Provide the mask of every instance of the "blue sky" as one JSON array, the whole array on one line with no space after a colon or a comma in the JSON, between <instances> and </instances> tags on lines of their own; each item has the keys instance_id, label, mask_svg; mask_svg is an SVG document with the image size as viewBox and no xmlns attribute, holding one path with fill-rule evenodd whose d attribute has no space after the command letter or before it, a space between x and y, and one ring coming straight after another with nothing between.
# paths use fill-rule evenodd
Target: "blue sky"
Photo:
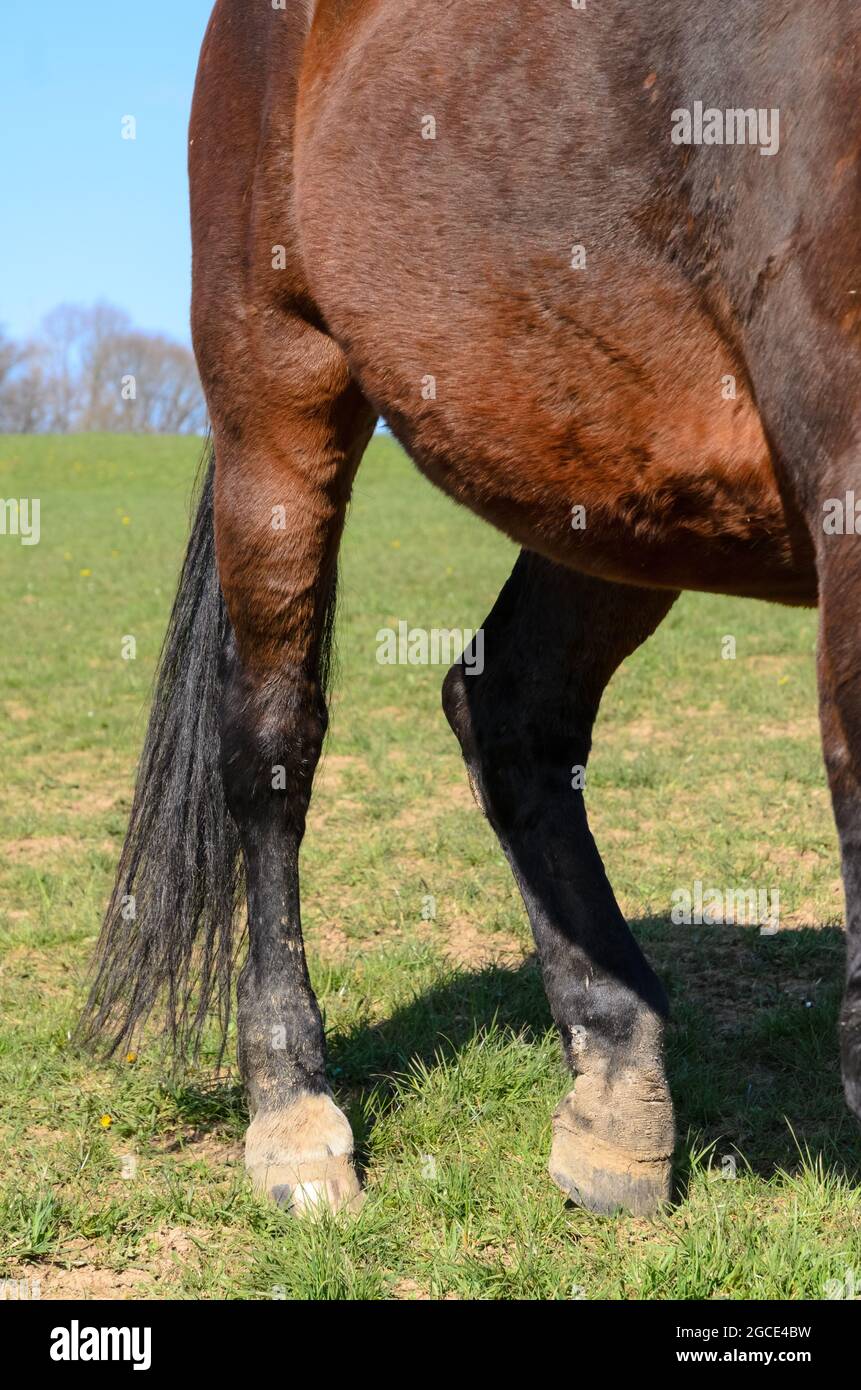
<instances>
[{"instance_id":1,"label":"blue sky","mask_svg":"<svg viewBox=\"0 0 861 1390\"><path fill-rule=\"evenodd\" d=\"M16 338L31 334L45 312L62 302L90 303L102 298L128 310L137 325L188 341L190 274L186 173L186 127L199 48L212 6L211 0L3 0L0 15L0 162L6 199L0 222L0 323ZM137 118L137 140L121 139L121 121L128 114Z\"/></svg>"}]
</instances>

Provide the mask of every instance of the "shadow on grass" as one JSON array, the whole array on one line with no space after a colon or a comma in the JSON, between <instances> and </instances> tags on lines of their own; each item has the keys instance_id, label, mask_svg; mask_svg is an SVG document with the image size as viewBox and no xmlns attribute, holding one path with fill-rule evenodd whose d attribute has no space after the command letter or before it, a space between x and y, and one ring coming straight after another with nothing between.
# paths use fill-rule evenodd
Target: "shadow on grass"
<instances>
[{"instance_id":1,"label":"shadow on grass","mask_svg":"<svg viewBox=\"0 0 861 1390\"><path fill-rule=\"evenodd\" d=\"M861 1182L861 1137L843 1099L837 1043L837 1018L842 990L844 938L839 928L801 929L765 938L758 929L732 926L677 927L658 917L636 921L632 928L669 989L672 1013L667 1042L668 1069L682 1145L677 1164L682 1184L692 1151L713 1145L713 1163L732 1155L761 1175L797 1168L805 1152L831 1171ZM360 1097L418 1062L432 1064L436 1056L456 1055L465 1044L492 1026L528 1037L543 1037L552 1025L535 956L514 967L494 965L472 972L459 971L380 1022L330 1039L330 1061L336 1087Z\"/></svg>"},{"instance_id":2,"label":"shadow on grass","mask_svg":"<svg viewBox=\"0 0 861 1390\"><path fill-rule=\"evenodd\" d=\"M683 1186L692 1152L713 1145L713 1163L732 1155L762 1176L797 1168L806 1152L827 1170L861 1183L861 1139L842 1095L837 1044L837 1019L842 987L845 936L838 928L800 929L764 938L757 929L732 926L675 927L663 916L633 922L633 930L669 990L672 1013L667 1042L667 1061L681 1144L676 1166ZM455 971L380 1022L329 1036L329 1065L334 1086L350 1110L360 1151L370 1137L362 1132L363 1100L420 1062L432 1066L437 1056L454 1057L477 1036L492 1028L540 1039L553 1027L535 956L515 966L493 965L472 971ZM205 1093L194 1087L174 1091L176 1102L202 1129L236 1119L239 1089L223 1085ZM565 1087L560 1063L560 1097Z\"/></svg>"}]
</instances>

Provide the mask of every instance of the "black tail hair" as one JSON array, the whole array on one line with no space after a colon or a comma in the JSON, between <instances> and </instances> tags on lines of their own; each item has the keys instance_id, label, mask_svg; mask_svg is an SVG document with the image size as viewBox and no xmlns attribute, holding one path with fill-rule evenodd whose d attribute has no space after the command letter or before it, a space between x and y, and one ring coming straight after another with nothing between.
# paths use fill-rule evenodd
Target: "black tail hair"
<instances>
[{"instance_id":1,"label":"black tail hair","mask_svg":"<svg viewBox=\"0 0 861 1390\"><path fill-rule=\"evenodd\" d=\"M243 884L239 836L226 805L220 763L221 656L230 625L216 569L213 508L214 455L210 446L204 461L205 471L185 560L162 652L127 834L97 950L94 979L78 1033L85 1041L103 1037L109 1055L131 1039L165 991L166 1027L175 1058L198 1055L203 1026L212 1013L220 1024L221 1056L230 1019L236 947L233 928Z\"/></svg>"}]
</instances>

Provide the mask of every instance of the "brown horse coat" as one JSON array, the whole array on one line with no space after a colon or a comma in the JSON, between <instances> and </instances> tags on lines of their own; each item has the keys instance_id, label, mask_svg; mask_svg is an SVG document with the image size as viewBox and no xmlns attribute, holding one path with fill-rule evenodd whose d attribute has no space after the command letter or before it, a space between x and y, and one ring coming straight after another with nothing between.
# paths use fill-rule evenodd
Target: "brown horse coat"
<instances>
[{"instance_id":1,"label":"brown horse coat","mask_svg":"<svg viewBox=\"0 0 861 1390\"><path fill-rule=\"evenodd\" d=\"M550 1004L577 1085L556 1112L550 1170L564 1191L592 1209L650 1211L669 1195L674 1116L661 1053L667 999L617 908L569 772L586 763L598 700L614 669L656 628L682 587L821 605L819 662L823 736L847 886L848 980L841 1026L844 1084L851 1107L861 1114L861 682L857 630L861 569L856 531L823 524L859 482L861 418L861 9L851 0L485 0L218 0L203 48L190 133L195 347L212 417L216 463L201 501L172 624L92 1002L96 1027L123 1006L116 1040L128 1035L166 983L175 1040L199 1031L210 1001L229 1009L239 846L249 900L249 955L238 984L239 1057L252 1113L245 1158L257 1186L298 1207L353 1204L358 1195L350 1128L326 1081L324 1033L302 951L297 856L326 722L325 681L338 548L355 471L380 414L434 483L517 540L524 551L485 626L485 671L474 679L457 663L444 682L444 709L463 749L472 784L510 862L531 919ZM130 926L119 908L131 891L140 907Z\"/></svg>"}]
</instances>

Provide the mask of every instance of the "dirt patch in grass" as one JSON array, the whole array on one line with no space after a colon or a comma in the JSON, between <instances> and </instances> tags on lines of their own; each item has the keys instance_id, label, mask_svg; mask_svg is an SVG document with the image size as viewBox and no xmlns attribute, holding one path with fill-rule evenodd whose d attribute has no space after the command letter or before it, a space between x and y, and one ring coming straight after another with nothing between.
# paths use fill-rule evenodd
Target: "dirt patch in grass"
<instances>
[{"instance_id":1,"label":"dirt patch in grass","mask_svg":"<svg viewBox=\"0 0 861 1390\"><path fill-rule=\"evenodd\" d=\"M110 840L86 841L63 835L59 836L31 837L2 842L2 856L11 864L39 867L49 867L57 861L76 856L96 849L104 853L116 853L116 844Z\"/></svg>"},{"instance_id":2,"label":"dirt patch in grass","mask_svg":"<svg viewBox=\"0 0 861 1390\"><path fill-rule=\"evenodd\" d=\"M65 809L74 815L87 816L106 813L113 810L120 798L118 792L111 793L93 790L87 792L73 801L66 803Z\"/></svg>"},{"instance_id":3,"label":"dirt patch in grass","mask_svg":"<svg viewBox=\"0 0 861 1390\"><path fill-rule=\"evenodd\" d=\"M306 946L324 960L340 960L354 948L356 943L348 934L335 924L328 923L322 926L304 927L303 932Z\"/></svg>"},{"instance_id":4,"label":"dirt patch in grass","mask_svg":"<svg viewBox=\"0 0 861 1390\"><path fill-rule=\"evenodd\" d=\"M807 718L772 722L768 724L761 724L757 726L756 732L758 736L769 739L786 738L809 739L818 741L820 736L819 721L815 714Z\"/></svg>"},{"instance_id":5,"label":"dirt patch in grass","mask_svg":"<svg viewBox=\"0 0 861 1390\"><path fill-rule=\"evenodd\" d=\"M676 735L674 730L658 724L655 720L646 717L642 717L622 723L617 720L607 719L605 726L608 732L622 733L626 739L651 746L655 744L666 745L676 742Z\"/></svg>"},{"instance_id":6,"label":"dirt patch in grass","mask_svg":"<svg viewBox=\"0 0 861 1390\"><path fill-rule=\"evenodd\" d=\"M85 785L97 778L102 785L115 780L118 790L133 779L134 763L119 757L112 751L100 749L65 749L62 754L62 766L58 766L55 755L48 753L29 754L21 760L21 766L35 777L49 776L53 784L74 785Z\"/></svg>"},{"instance_id":7,"label":"dirt patch in grass","mask_svg":"<svg viewBox=\"0 0 861 1390\"><path fill-rule=\"evenodd\" d=\"M431 1301L433 1296L414 1279L401 1279L392 1286L392 1292L394 1299L402 1301ZM450 1290L441 1296L438 1301L460 1301L460 1295Z\"/></svg>"},{"instance_id":8,"label":"dirt patch in grass","mask_svg":"<svg viewBox=\"0 0 861 1390\"><path fill-rule=\"evenodd\" d=\"M6 701L4 705L8 718L14 722L27 722L33 717L34 711L27 706L14 702Z\"/></svg>"},{"instance_id":9,"label":"dirt patch in grass","mask_svg":"<svg viewBox=\"0 0 861 1390\"><path fill-rule=\"evenodd\" d=\"M41 1300L103 1301L112 1300L133 1300L141 1297L141 1286L151 1282L149 1275L142 1271L130 1269L119 1271L85 1265L68 1270L62 1270L55 1267L41 1267ZM40 1277L34 1273L32 1277Z\"/></svg>"},{"instance_id":10,"label":"dirt patch in grass","mask_svg":"<svg viewBox=\"0 0 861 1390\"><path fill-rule=\"evenodd\" d=\"M314 791L316 795L323 791L331 795L337 794L343 785L345 774L354 769L360 771L366 776L371 776L368 766L363 758L355 755L341 755L324 752L316 772L314 782Z\"/></svg>"},{"instance_id":11,"label":"dirt patch in grass","mask_svg":"<svg viewBox=\"0 0 861 1390\"><path fill-rule=\"evenodd\" d=\"M426 800L413 800L399 812L390 822L391 828L402 831L408 831L425 828L436 820L440 820L453 809L472 810L482 814L476 800L468 779L464 776L463 780L434 786L431 793Z\"/></svg>"},{"instance_id":12,"label":"dirt patch in grass","mask_svg":"<svg viewBox=\"0 0 861 1390\"><path fill-rule=\"evenodd\" d=\"M169 1276L175 1276L184 1265L197 1263L201 1255L205 1255L212 1243L212 1232L205 1228L183 1227L173 1227L158 1229L152 1236L148 1236L144 1243L152 1252L146 1260L147 1272L158 1281L163 1281Z\"/></svg>"},{"instance_id":13,"label":"dirt patch in grass","mask_svg":"<svg viewBox=\"0 0 861 1390\"><path fill-rule=\"evenodd\" d=\"M98 1261L103 1249L99 1241L90 1241L82 1237L71 1240L57 1260L19 1266L10 1277L29 1280L31 1287L38 1283L40 1300L119 1301L169 1296L169 1287L187 1264L196 1265L212 1244L212 1233L204 1228L173 1227L160 1229L145 1237L133 1264L123 1269L112 1268Z\"/></svg>"},{"instance_id":14,"label":"dirt patch in grass","mask_svg":"<svg viewBox=\"0 0 861 1390\"><path fill-rule=\"evenodd\" d=\"M10 1277L27 1280L31 1287L38 1284L40 1300L45 1301L71 1300L76 1301L114 1301L131 1300L142 1296L142 1287L152 1283L152 1276L144 1270L133 1268L118 1270L102 1267L82 1260L74 1262L70 1267L47 1263L23 1266ZM94 1254L98 1253L98 1243L88 1243Z\"/></svg>"},{"instance_id":15,"label":"dirt patch in grass","mask_svg":"<svg viewBox=\"0 0 861 1390\"><path fill-rule=\"evenodd\" d=\"M242 1143L219 1138L206 1131L194 1131L186 1135L176 1135L157 1149L161 1154L184 1158L188 1161L201 1161L214 1166L230 1166L242 1163L244 1155L244 1148Z\"/></svg>"},{"instance_id":16,"label":"dirt patch in grass","mask_svg":"<svg viewBox=\"0 0 861 1390\"><path fill-rule=\"evenodd\" d=\"M766 675L775 674L779 676L786 674L793 664L793 660L790 656L767 653L749 655L743 658L743 668L747 671L753 671Z\"/></svg>"},{"instance_id":17,"label":"dirt patch in grass","mask_svg":"<svg viewBox=\"0 0 861 1390\"><path fill-rule=\"evenodd\" d=\"M492 964L505 964L518 963L530 953L515 936L502 932L490 932L483 929L467 918L456 918L445 926L441 934L438 928L433 933L434 938L441 946L444 956L454 963L476 969Z\"/></svg>"},{"instance_id":18,"label":"dirt patch in grass","mask_svg":"<svg viewBox=\"0 0 861 1390\"><path fill-rule=\"evenodd\" d=\"M797 930L805 928L836 927L843 929L844 902L842 881L838 879L829 885L829 892L833 902L833 912L823 912L821 901L810 898L804 899L789 911L781 910L781 928L785 930Z\"/></svg>"},{"instance_id":19,"label":"dirt patch in grass","mask_svg":"<svg viewBox=\"0 0 861 1390\"><path fill-rule=\"evenodd\" d=\"M406 720L414 717L413 711L400 706L382 706L374 710L373 715L375 720L383 721L388 724L393 723L402 723Z\"/></svg>"},{"instance_id":20,"label":"dirt patch in grass","mask_svg":"<svg viewBox=\"0 0 861 1390\"><path fill-rule=\"evenodd\" d=\"M3 855L12 863L35 864L76 852L80 847L80 842L68 836L54 836L50 837L35 837L3 842Z\"/></svg>"}]
</instances>

